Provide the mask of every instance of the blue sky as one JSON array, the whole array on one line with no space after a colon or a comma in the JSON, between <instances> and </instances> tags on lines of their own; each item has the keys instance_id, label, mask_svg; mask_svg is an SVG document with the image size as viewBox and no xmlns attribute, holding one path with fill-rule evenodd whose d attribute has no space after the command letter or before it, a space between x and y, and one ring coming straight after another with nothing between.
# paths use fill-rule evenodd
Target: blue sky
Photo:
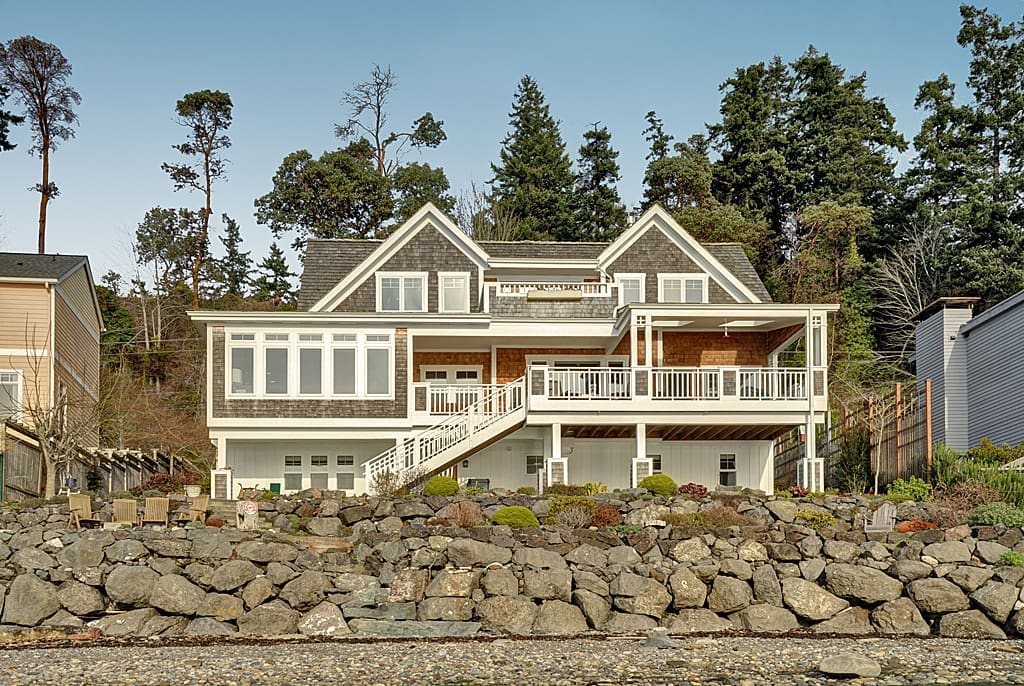
<instances>
[{"instance_id":1,"label":"blue sky","mask_svg":"<svg viewBox=\"0 0 1024 686\"><path fill-rule=\"evenodd\" d=\"M338 146L332 126L346 116L338 98L354 83L367 79L374 63L391 66L400 83L390 105L391 122L404 128L427 109L444 121L448 139L440 148L409 157L445 167L455 193L490 178L518 80L527 72L539 82L574 159L584 130L598 120L611 131L622 169L621 194L629 206L641 199L645 150L643 115L654 108L676 138L685 138L718 119L719 85L739 67L779 55L791 61L812 43L852 73L867 72L870 95L883 96L908 140L921 121L912 104L919 84L945 71L963 85L970 56L954 42L959 26L958 2L943 0L632 2L360 2L179 1L172 3L56 0L46 3L3 3L0 41L27 34L58 45L75 68L71 83L81 94L79 134L52 155L52 177L63 193L49 207L48 251L89 254L97 278L109 269L133 273L129 245L134 229L150 207L200 206L200 197L174 190L159 164L176 158L171 148L185 133L173 120L174 104L184 93L207 88L227 91L235 102L228 179L214 190L215 213L228 212L241 223L245 243L259 259L271 241L268 229L255 223L252 200L270 190L272 176L285 155L303 147L316 154ZM38 196L25 190L38 181L39 161L25 152L30 144L26 126L12 131L18 150L0 154L0 250L34 252ZM1005 19L1021 17L1024 2L1005 0L986 4Z\"/></svg>"}]
</instances>

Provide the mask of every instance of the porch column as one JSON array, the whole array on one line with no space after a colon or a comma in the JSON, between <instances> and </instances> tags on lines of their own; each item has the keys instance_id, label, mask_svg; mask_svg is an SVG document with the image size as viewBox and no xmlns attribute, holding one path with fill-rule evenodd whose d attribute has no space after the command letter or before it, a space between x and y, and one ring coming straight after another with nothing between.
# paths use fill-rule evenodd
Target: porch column
<instances>
[{"instance_id":1,"label":"porch column","mask_svg":"<svg viewBox=\"0 0 1024 686\"><path fill-rule=\"evenodd\" d=\"M814 492L824 491L824 476L823 461L816 456L816 441L814 417L812 412L808 417L804 427L805 435L805 455L803 461L800 485Z\"/></svg>"},{"instance_id":2,"label":"porch column","mask_svg":"<svg viewBox=\"0 0 1024 686\"><path fill-rule=\"evenodd\" d=\"M224 469L227 465L227 457L226 438L222 437L216 438L217 454L217 469Z\"/></svg>"},{"instance_id":3,"label":"porch column","mask_svg":"<svg viewBox=\"0 0 1024 686\"><path fill-rule=\"evenodd\" d=\"M546 469L546 485L557 484L568 484L568 460L562 456L562 447L561 424L556 423L552 425L551 438L551 457L547 458L545 467Z\"/></svg>"},{"instance_id":4,"label":"porch column","mask_svg":"<svg viewBox=\"0 0 1024 686\"><path fill-rule=\"evenodd\" d=\"M641 459L645 458L647 454L646 427L646 423L638 423L636 426L636 457Z\"/></svg>"},{"instance_id":5,"label":"porch column","mask_svg":"<svg viewBox=\"0 0 1024 686\"><path fill-rule=\"evenodd\" d=\"M551 458L558 459L562 458L561 429L561 423L556 423L551 425Z\"/></svg>"},{"instance_id":6,"label":"porch column","mask_svg":"<svg viewBox=\"0 0 1024 686\"><path fill-rule=\"evenodd\" d=\"M630 339L630 367L634 367L638 366L638 356L637 345L638 341L636 321L634 316L631 320L629 333Z\"/></svg>"},{"instance_id":7,"label":"porch column","mask_svg":"<svg viewBox=\"0 0 1024 686\"><path fill-rule=\"evenodd\" d=\"M652 352L653 348L652 343L652 329L649 317L644 328L644 333L645 337L644 341L645 347L645 351L644 366L649 367L654 367L653 363Z\"/></svg>"}]
</instances>

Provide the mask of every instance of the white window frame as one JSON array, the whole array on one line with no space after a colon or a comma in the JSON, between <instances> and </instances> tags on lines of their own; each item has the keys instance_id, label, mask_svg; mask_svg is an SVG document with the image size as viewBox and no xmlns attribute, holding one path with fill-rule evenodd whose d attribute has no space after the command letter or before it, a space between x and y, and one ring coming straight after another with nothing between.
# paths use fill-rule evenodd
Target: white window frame
<instances>
[{"instance_id":1,"label":"white window frame","mask_svg":"<svg viewBox=\"0 0 1024 686\"><path fill-rule=\"evenodd\" d=\"M470 295L470 272L437 272L438 304L438 313L469 313L471 308ZM444 278L461 278L464 280L463 293L465 306L461 309L453 309L446 306L445 297L446 290L444 284Z\"/></svg>"},{"instance_id":2,"label":"white window frame","mask_svg":"<svg viewBox=\"0 0 1024 686\"><path fill-rule=\"evenodd\" d=\"M225 391L226 397L238 397L242 398L253 397L258 394L259 381L258 372L260 365L258 359L260 353L258 343L259 336L255 332L249 331L226 331L225 335L226 343L225 376ZM233 365L233 353L235 349L249 349L252 353L252 392L236 392L232 391L233 383L232 375ZM241 338L247 336L252 338ZM236 335L240 338L235 339Z\"/></svg>"},{"instance_id":3,"label":"white window frame","mask_svg":"<svg viewBox=\"0 0 1024 686\"><path fill-rule=\"evenodd\" d=\"M305 481L304 474L304 468L305 460L302 455L286 455L283 457L282 484L282 491L289 491L302 490ZM292 476L299 475L299 489L287 488L287 476ZM297 466L288 464L289 458L298 458L299 462Z\"/></svg>"},{"instance_id":4,"label":"white window frame","mask_svg":"<svg viewBox=\"0 0 1024 686\"><path fill-rule=\"evenodd\" d=\"M624 296L624 291L622 282L626 280L639 280L640 293L641 298L636 304L642 304L646 302L646 273L614 273L614 282L619 286L618 291L618 303L621 307L626 304Z\"/></svg>"},{"instance_id":5,"label":"white window frame","mask_svg":"<svg viewBox=\"0 0 1024 686\"><path fill-rule=\"evenodd\" d=\"M376 312L428 312L429 286L428 272L377 272L375 276L376 288ZM382 310L381 295L381 281L385 278L396 278L400 280L399 295L399 310ZM419 279L421 283L422 300L420 309L407 309L405 302L405 283L407 279Z\"/></svg>"},{"instance_id":6,"label":"white window frame","mask_svg":"<svg viewBox=\"0 0 1024 686\"><path fill-rule=\"evenodd\" d=\"M477 380L474 385L483 385L483 365L420 365L420 378L422 382L428 382L427 376L427 372L445 372L445 383L440 385L457 385L457 372L475 372L477 375Z\"/></svg>"},{"instance_id":7,"label":"white window frame","mask_svg":"<svg viewBox=\"0 0 1024 686\"><path fill-rule=\"evenodd\" d=\"M354 490L354 485L356 470L356 460L354 455L335 455L335 486L336 490ZM352 486L343 486L340 480L342 474L349 476L352 480Z\"/></svg>"},{"instance_id":8,"label":"white window frame","mask_svg":"<svg viewBox=\"0 0 1024 686\"><path fill-rule=\"evenodd\" d=\"M321 332L300 332L297 336L295 350L294 373L296 394L300 397L307 398L319 398L329 394L325 393L326 369L333 361L328 362L325 358L325 334ZM303 350L317 350L320 354L320 391L315 393L306 393L302 392L301 358ZM303 340L303 336L319 336L319 340Z\"/></svg>"},{"instance_id":9,"label":"white window frame","mask_svg":"<svg viewBox=\"0 0 1024 686\"><path fill-rule=\"evenodd\" d=\"M535 475L546 470L546 461L544 455L526 455L525 458L524 463L525 475ZM532 467L532 472L531 469L531 459L533 459L535 463Z\"/></svg>"},{"instance_id":10,"label":"white window frame","mask_svg":"<svg viewBox=\"0 0 1024 686\"><path fill-rule=\"evenodd\" d=\"M298 386L293 384L294 376L292 368L295 363L296 353L295 340L292 335L286 332L266 331L257 337L261 344L260 349L261 353L259 363L262 369L262 373L258 378L258 382L262 387L262 394L268 398L291 397ZM271 350L284 350L286 354L285 376L285 391L281 393L269 393L266 388L267 374L267 353Z\"/></svg>"},{"instance_id":11,"label":"white window frame","mask_svg":"<svg viewBox=\"0 0 1024 686\"><path fill-rule=\"evenodd\" d=\"M10 417L16 421L20 421L24 404L24 399L23 395L24 389L24 378L21 370L11 369L0 369L0 374L14 374L14 379L13 383L17 392L17 405ZM4 385L11 383L5 380Z\"/></svg>"},{"instance_id":12,"label":"white window frame","mask_svg":"<svg viewBox=\"0 0 1024 686\"><path fill-rule=\"evenodd\" d=\"M718 472L719 476L718 481L719 485L724 486L738 486L738 458L736 453L720 453L718 456ZM734 484L726 484L722 483L722 474L732 473ZM722 466L722 458L731 458L733 466L731 469L724 469Z\"/></svg>"},{"instance_id":13,"label":"white window frame","mask_svg":"<svg viewBox=\"0 0 1024 686\"><path fill-rule=\"evenodd\" d=\"M329 490L330 486L330 479L329 475L330 463L330 459L328 455L324 454L310 455L310 463L309 478L310 487L315 488L313 481L314 477L322 477L324 485L323 490ZM323 458L323 464L314 464L315 458Z\"/></svg>"},{"instance_id":14,"label":"white window frame","mask_svg":"<svg viewBox=\"0 0 1024 686\"><path fill-rule=\"evenodd\" d=\"M659 303L663 303L667 302L665 298L665 281L680 281L680 301L671 301L677 304L700 304L698 303L689 303L685 302L686 287L686 281L697 280L702 281L702 298L700 303L708 303L709 294L708 289L709 278L707 273L658 273L658 299Z\"/></svg>"}]
</instances>

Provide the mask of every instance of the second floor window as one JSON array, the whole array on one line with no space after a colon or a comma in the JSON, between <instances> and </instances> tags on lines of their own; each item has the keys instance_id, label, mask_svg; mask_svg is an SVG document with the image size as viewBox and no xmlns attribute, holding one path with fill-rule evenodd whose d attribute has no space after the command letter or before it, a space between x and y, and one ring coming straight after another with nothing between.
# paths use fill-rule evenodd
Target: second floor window
<instances>
[{"instance_id":1,"label":"second floor window","mask_svg":"<svg viewBox=\"0 0 1024 686\"><path fill-rule=\"evenodd\" d=\"M426 312L426 275L422 273L403 274L399 273L377 273L377 310L384 312Z\"/></svg>"},{"instance_id":2,"label":"second floor window","mask_svg":"<svg viewBox=\"0 0 1024 686\"><path fill-rule=\"evenodd\" d=\"M439 312L459 313L468 312L469 308L469 279L467 274L456 274L438 273L440 288Z\"/></svg>"},{"instance_id":3,"label":"second floor window","mask_svg":"<svg viewBox=\"0 0 1024 686\"><path fill-rule=\"evenodd\" d=\"M707 276L703 274L659 274L659 300L663 303L707 303Z\"/></svg>"},{"instance_id":4,"label":"second floor window","mask_svg":"<svg viewBox=\"0 0 1024 686\"><path fill-rule=\"evenodd\" d=\"M0 418L9 417L17 417L20 410L21 391L20 373L16 371L4 371L0 373Z\"/></svg>"},{"instance_id":5,"label":"second floor window","mask_svg":"<svg viewBox=\"0 0 1024 686\"><path fill-rule=\"evenodd\" d=\"M615 280L619 285L620 305L626 305L632 303L645 303L645 279L643 274L615 274Z\"/></svg>"}]
</instances>

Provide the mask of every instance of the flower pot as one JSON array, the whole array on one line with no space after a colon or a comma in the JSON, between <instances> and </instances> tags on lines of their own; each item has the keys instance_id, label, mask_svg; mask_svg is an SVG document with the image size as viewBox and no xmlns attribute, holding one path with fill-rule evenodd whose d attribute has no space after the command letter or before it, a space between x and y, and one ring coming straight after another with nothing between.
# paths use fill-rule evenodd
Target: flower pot
<instances>
[{"instance_id":1,"label":"flower pot","mask_svg":"<svg viewBox=\"0 0 1024 686\"><path fill-rule=\"evenodd\" d=\"M200 485L187 485L184 487L186 496L190 498L194 498L198 497L201 493L202 489Z\"/></svg>"}]
</instances>

